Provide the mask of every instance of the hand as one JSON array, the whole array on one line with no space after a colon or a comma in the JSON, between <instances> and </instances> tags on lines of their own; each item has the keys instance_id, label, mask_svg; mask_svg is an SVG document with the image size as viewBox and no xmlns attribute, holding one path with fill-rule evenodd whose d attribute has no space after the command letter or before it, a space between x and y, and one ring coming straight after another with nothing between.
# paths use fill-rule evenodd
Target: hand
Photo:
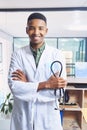
<instances>
[{"instance_id":1,"label":"hand","mask_svg":"<svg viewBox=\"0 0 87 130\"><path fill-rule=\"evenodd\" d=\"M23 73L24 72L18 69L17 71L16 69L16 71L12 73L12 77L14 77L11 79L16 80L25 82L29 82L28 81L25 74Z\"/></svg>"},{"instance_id":2,"label":"hand","mask_svg":"<svg viewBox=\"0 0 87 130\"><path fill-rule=\"evenodd\" d=\"M37 91L39 91L45 89L57 89L66 87L67 83L68 82L61 77L55 77L53 74L47 81L41 82L39 83Z\"/></svg>"},{"instance_id":3,"label":"hand","mask_svg":"<svg viewBox=\"0 0 87 130\"><path fill-rule=\"evenodd\" d=\"M65 81L62 77L58 77L52 76L48 79L47 84L47 85L49 89L53 89L64 88L67 84L66 79Z\"/></svg>"}]
</instances>

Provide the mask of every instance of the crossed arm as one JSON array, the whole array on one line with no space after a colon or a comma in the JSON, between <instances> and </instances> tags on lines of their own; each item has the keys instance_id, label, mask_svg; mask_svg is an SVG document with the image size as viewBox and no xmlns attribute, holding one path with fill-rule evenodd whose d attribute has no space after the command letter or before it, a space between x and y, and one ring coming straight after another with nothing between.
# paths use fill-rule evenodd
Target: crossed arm
<instances>
[{"instance_id":1,"label":"crossed arm","mask_svg":"<svg viewBox=\"0 0 87 130\"><path fill-rule=\"evenodd\" d=\"M54 89L63 88L67 85L67 81L61 77L56 77L52 75L47 81L41 82L40 82L38 86L38 90L36 91L39 91L45 89ZM17 71L16 69L16 71L12 73L12 79L15 80L26 82L29 82L27 79L26 75L23 73L24 72L18 69Z\"/></svg>"}]
</instances>

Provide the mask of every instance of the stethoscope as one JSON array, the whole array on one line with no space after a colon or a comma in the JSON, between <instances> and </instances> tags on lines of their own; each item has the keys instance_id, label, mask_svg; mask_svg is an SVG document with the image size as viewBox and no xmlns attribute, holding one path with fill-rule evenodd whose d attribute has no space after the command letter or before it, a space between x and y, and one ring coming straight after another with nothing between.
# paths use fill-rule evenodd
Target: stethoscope
<instances>
[{"instance_id":1,"label":"stethoscope","mask_svg":"<svg viewBox=\"0 0 87 130\"><path fill-rule=\"evenodd\" d=\"M55 110L61 110L61 108L58 108L57 102L59 101L60 103L62 98L63 100L64 96L64 90L65 89L61 88L59 90L59 100L57 97L56 92L56 88L54 91L55 99L55 103L56 105ZM63 66L61 62L59 61L53 61L51 64L50 68L53 75L56 77L56 75L53 69L54 64L56 64L56 63L60 65L60 71L57 72L59 72L58 75L60 78L63 68ZM63 108L62 109L63 111Z\"/></svg>"}]
</instances>

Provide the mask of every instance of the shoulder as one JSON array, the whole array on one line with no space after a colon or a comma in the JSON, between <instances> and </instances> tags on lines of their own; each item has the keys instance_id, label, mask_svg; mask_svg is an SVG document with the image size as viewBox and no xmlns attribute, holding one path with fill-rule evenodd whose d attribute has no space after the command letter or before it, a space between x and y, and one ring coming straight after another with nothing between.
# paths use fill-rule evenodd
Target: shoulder
<instances>
[{"instance_id":1,"label":"shoulder","mask_svg":"<svg viewBox=\"0 0 87 130\"><path fill-rule=\"evenodd\" d=\"M65 56L63 51L57 48L52 47L47 45L46 47L47 49L46 50L46 54L48 54L48 56L52 56L50 57L56 60L61 60L59 61L65 60Z\"/></svg>"},{"instance_id":2,"label":"shoulder","mask_svg":"<svg viewBox=\"0 0 87 130\"><path fill-rule=\"evenodd\" d=\"M26 53L29 52L30 48L29 50L29 46L25 46L20 48L19 48L14 51L13 54L13 55L18 54Z\"/></svg>"},{"instance_id":3,"label":"shoulder","mask_svg":"<svg viewBox=\"0 0 87 130\"><path fill-rule=\"evenodd\" d=\"M46 44L46 49L50 51L49 52L56 54L63 54L63 51L57 48L47 45Z\"/></svg>"}]
</instances>

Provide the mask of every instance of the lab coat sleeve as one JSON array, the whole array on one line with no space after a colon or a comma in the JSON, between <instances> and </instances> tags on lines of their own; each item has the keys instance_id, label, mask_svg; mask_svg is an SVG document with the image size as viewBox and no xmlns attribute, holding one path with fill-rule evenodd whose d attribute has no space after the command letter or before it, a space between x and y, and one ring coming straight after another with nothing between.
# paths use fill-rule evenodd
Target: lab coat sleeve
<instances>
[{"instance_id":1,"label":"lab coat sleeve","mask_svg":"<svg viewBox=\"0 0 87 130\"><path fill-rule=\"evenodd\" d=\"M18 69L23 70L23 67L21 61L22 63L21 57L17 54L19 53L13 53L11 59L11 61L9 69L8 80L8 84L14 97L15 97L21 100L27 101L32 100L36 100L37 91L38 85L40 83L36 82L34 83L32 82L25 82L12 80L12 76L11 78L12 72L13 72L17 70Z\"/></svg>"}]
</instances>

